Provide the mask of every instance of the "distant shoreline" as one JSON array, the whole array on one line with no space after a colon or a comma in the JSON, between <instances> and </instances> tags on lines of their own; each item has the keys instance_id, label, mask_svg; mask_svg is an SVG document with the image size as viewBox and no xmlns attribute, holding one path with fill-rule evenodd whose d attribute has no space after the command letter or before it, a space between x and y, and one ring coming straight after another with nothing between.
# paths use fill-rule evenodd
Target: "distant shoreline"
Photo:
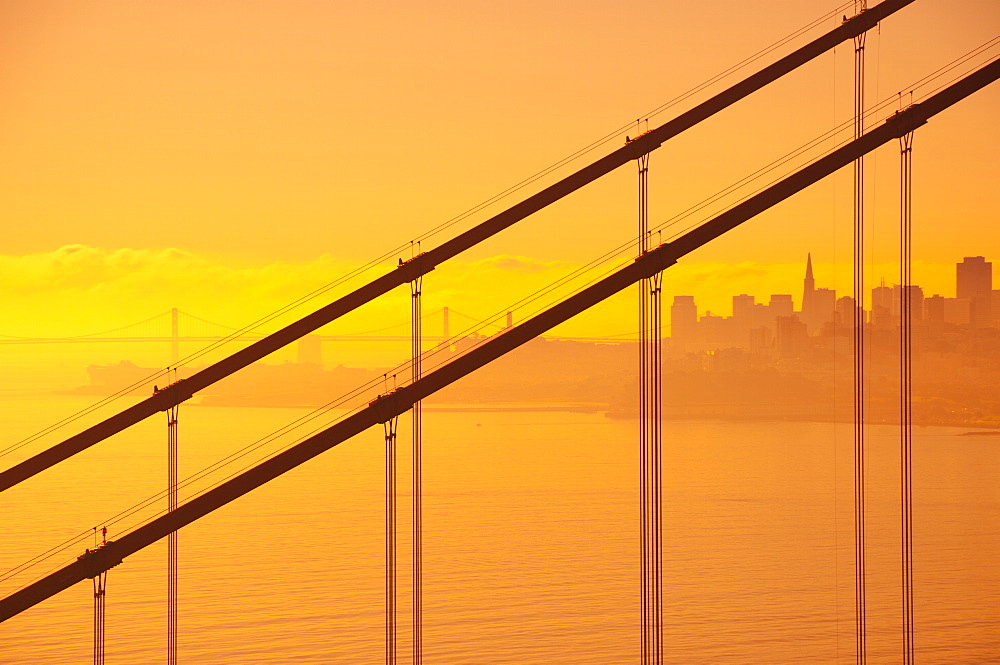
<instances>
[{"instance_id":1,"label":"distant shoreline","mask_svg":"<svg viewBox=\"0 0 1000 665\"><path fill-rule=\"evenodd\" d=\"M638 420L638 411L596 402L564 403L548 402L526 403L522 402L446 403L425 402L423 406L423 413L574 413L603 414L608 420ZM696 405L693 409L665 408L663 418L664 422L683 421L755 422L799 422L852 423L851 417L833 418L788 405L787 410L783 410L781 405L773 405L770 411L755 414L749 410L724 408L728 405L718 404L707 410L704 405ZM190 406L209 407L293 408L317 408L317 405L289 403L285 404L257 402L252 398L233 399L229 398L209 397L201 402L192 402ZM917 427L933 426L963 428L978 428L986 431L964 433L969 435L1000 436L1000 423L957 421L915 421ZM873 419L868 422L874 425L899 425L898 421L887 419Z\"/></svg>"},{"instance_id":2,"label":"distant shoreline","mask_svg":"<svg viewBox=\"0 0 1000 665\"><path fill-rule=\"evenodd\" d=\"M840 413L832 416L832 407L818 411L813 405L791 402L780 403L701 402L680 404L664 403L663 421L778 422L827 422L848 423L853 422L850 414ZM635 420L639 418L638 408L618 402L483 402L449 403L424 400L423 411L429 413L602 413L610 420ZM186 402L186 406L209 407L274 408L314 409L323 406L293 392L262 395L203 395L195 400ZM957 413L953 419L940 409L933 419L916 419L914 425L981 429L988 431L968 432L967 435L1000 436L1000 421L979 421L964 419ZM898 420L894 418L890 404L881 404L877 415L870 413L869 424L898 425ZM107 386L88 385L69 390L56 391L57 394L84 396L108 394ZM295 395L300 396L302 400L293 399Z\"/></svg>"}]
</instances>

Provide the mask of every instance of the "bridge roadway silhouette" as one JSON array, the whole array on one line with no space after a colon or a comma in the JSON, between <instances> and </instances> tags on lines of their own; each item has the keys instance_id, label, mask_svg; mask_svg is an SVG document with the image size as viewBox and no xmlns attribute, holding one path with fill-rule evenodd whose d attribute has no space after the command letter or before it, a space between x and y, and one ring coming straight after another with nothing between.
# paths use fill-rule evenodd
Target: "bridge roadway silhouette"
<instances>
[{"instance_id":1,"label":"bridge roadway silhouette","mask_svg":"<svg viewBox=\"0 0 1000 665\"><path fill-rule=\"evenodd\" d=\"M624 267L527 320L487 339L480 345L409 384L380 396L372 403L335 424L149 522L0 601L0 622L83 580L96 577L138 551L361 432L400 415L417 402L624 289L669 268L681 258L887 142L904 137L932 117L1000 77L1000 61L995 61L889 118L886 122L677 238L649 250ZM0 474L0 492L149 416L181 403L201 389L396 287L416 280L442 262L608 172L659 147L666 140L838 44L865 31L912 0L887 0L733 87L482 224L409 261L371 283L186 379L178 382L101 423Z\"/></svg>"},{"instance_id":2,"label":"bridge roadway silhouette","mask_svg":"<svg viewBox=\"0 0 1000 665\"><path fill-rule=\"evenodd\" d=\"M215 343L222 341L256 342L265 338L263 334L253 334L242 329L205 320L178 310L179 316L189 318L212 327L226 330L224 334L193 333L183 334L153 332L128 334L113 336L112 332L123 331L151 330L164 325L170 327L171 310L155 316L111 330L92 334L46 337L0 335L0 345L72 344L109 343ZM381 331L411 325L405 322L373 331L335 335L312 333L309 337L321 342L411 342L412 335L375 334ZM548 335L544 338L553 341L574 341L596 343L622 343L635 341L626 336L580 336ZM449 307L426 314L423 318L424 322L446 310L452 314L474 321L478 319ZM421 335L424 342L443 343L452 340L452 336L446 332L441 335ZM499 331L509 326L498 322L494 327ZM156 323L162 319L164 324Z\"/></svg>"}]
</instances>

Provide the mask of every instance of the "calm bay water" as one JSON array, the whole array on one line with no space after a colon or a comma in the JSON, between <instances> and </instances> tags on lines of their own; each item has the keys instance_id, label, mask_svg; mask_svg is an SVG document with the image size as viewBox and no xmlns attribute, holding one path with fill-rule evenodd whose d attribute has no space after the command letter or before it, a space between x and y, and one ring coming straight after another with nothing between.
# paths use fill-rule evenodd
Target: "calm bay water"
<instances>
[{"instance_id":1,"label":"calm bay water","mask_svg":"<svg viewBox=\"0 0 1000 665\"><path fill-rule=\"evenodd\" d=\"M592 413L440 413L425 414L425 663L605 664L638 662L639 568L636 425ZM668 422L665 427L665 604L667 663L854 663L852 445L850 426L821 423ZM189 663L383 663L383 446L381 430L372 430L183 530L180 535L180 660ZM1000 437L963 436L960 428L917 428L915 439L915 555L917 650L920 664L1000 663ZM0 569L5 570L160 490L165 479L166 426L158 419L126 432L0 496ZM873 427L870 458L869 663L900 663L898 445L893 427ZM165 645L166 543L157 543L111 571L108 582L107 663L162 663ZM91 588L87 581L0 625L0 663L80 664L91 659ZM182 477L301 415L305 410L190 408L181 410ZM5 442L47 423L55 400L65 412L85 398L5 397ZM409 647L408 504L402 499L401 618L404 657ZM50 569L82 552L83 544L49 563ZM408 419L400 418L401 449L408 445Z\"/></svg>"}]
</instances>

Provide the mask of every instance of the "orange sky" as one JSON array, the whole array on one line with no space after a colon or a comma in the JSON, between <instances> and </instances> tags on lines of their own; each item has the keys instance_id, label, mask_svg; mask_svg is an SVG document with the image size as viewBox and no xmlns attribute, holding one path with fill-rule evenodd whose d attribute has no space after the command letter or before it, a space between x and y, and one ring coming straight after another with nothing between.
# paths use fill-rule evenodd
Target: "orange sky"
<instances>
[{"instance_id":1,"label":"orange sky","mask_svg":"<svg viewBox=\"0 0 1000 665\"><path fill-rule=\"evenodd\" d=\"M0 154L0 191L5 229L0 273L11 334L51 325L54 334L99 328L88 319L128 322L175 304L212 319L212 292L222 311L248 317L409 239L549 165L836 7L827 1L659 3L563 2L307 2L302 0L185 2L2 0L0 4ZM651 219L661 221L850 117L851 49L842 47L658 150L652 157ZM950 296L946 266L970 253L1000 259L997 111L1000 89L997 84L938 116L916 134L915 253L933 266L914 278ZM803 261L806 251L846 290L845 262L850 260L850 172L843 172L690 257L690 274L704 274L709 266L743 264L774 273L769 280L716 279L706 304L745 291L762 296ZM462 257L465 265L506 254L544 265L576 266L634 234L635 174L628 166ZM869 100L891 94L1000 33L1000 5L990 0L916 1L869 37ZM898 156L888 145L871 162L875 264L893 260ZM552 271L538 269L536 281L488 281L497 308L545 283ZM108 257L129 255L159 266L161 274L148 269L107 271ZM60 247L75 244L96 248L88 261L53 262ZM174 290L135 286L151 275ZM45 284L33 279L40 264L49 266ZM240 285L240 270L253 272L252 286ZM454 296L453 306L480 298L466 293Z\"/></svg>"}]
</instances>

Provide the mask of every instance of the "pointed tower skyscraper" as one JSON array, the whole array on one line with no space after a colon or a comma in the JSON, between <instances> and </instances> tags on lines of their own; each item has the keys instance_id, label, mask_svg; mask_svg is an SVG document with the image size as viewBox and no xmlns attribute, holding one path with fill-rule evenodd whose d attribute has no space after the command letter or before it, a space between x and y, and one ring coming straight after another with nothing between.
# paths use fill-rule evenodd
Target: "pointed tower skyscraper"
<instances>
[{"instance_id":1,"label":"pointed tower skyscraper","mask_svg":"<svg viewBox=\"0 0 1000 665\"><path fill-rule=\"evenodd\" d=\"M807 261L801 310L804 315L808 316L814 308L815 282L813 275L811 252L807 254Z\"/></svg>"}]
</instances>

